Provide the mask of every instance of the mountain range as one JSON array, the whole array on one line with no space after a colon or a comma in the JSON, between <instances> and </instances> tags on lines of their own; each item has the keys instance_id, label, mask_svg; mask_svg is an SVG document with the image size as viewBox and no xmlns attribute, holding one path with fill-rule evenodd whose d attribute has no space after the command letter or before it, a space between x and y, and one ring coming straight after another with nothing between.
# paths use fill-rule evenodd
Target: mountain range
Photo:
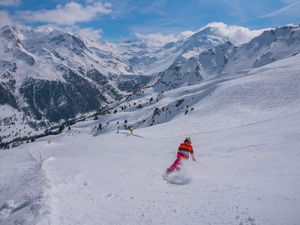
<instances>
[{"instance_id":1,"label":"mountain range","mask_svg":"<svg viewBox=\"0 0 300 225\"><path fill-rule=\"evenodd\" d=\"M167 109L174 108L179 113L185 113L191 109L191 105L195 104L202 98L186 99L184 105L181 99L165 104L168 95L164 93L181 87L187 92L192 85L203 83L203 87L209 82L223 82L232 78L245 76L255 69L283 59L295 56L300 52L300 25L291 25L262 31L251 39L239 44L232 36L220 33L212 23L178 40L160 44L154 44L146 40L133 40L114 43L92 40L74 33L48 27L38 28L7 26L0 28L0 125L2 141L9 141L15 138L34 135L43 132L50 127L80 116L91 115L100 111L104 108L108 109L107 113L134 112L140 117L131 125L138 126L149 126L172 119L176 114ZM214 85L210 85L211 89L205 89L205 93L198 89L199 95L207 96L213 91ZM120 125L115 124L106 130L117 129Z\"/></svg>"}]
</instances>

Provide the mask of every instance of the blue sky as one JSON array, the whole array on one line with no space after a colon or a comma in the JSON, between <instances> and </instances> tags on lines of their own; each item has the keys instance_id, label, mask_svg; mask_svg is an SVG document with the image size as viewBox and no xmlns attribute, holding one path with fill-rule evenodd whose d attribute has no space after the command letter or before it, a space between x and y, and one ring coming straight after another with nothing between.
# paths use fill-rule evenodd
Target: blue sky
<instances>
[{"instance_id":1,"label":"blue sky","mask_svg":"<svg viewBox=\"0 0 300 225\"><path fill-rule=\"evenodd\" d=\"M0 25L14 23L32 26L38 26L50 24L61 27L89 30L101 35L101 39L116 40L132 38L138 34L177 34L184 31L191 30L196 30L208 23L216 21L228 24L243 26L254 29L279 26L291 23L300 24L300 0L209 0L109 0L105 1L91 0L69 1L71 0L0 0L0 16L1 20Z\"/></svg>"}]
</instances>

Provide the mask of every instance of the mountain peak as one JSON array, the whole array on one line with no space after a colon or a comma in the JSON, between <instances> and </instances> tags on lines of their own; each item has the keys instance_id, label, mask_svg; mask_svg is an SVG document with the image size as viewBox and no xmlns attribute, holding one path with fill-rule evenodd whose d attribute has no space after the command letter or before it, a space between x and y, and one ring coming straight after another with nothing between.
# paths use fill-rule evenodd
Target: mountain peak
<instances>
[{"instance_id":1,"label":"mountain peak","mask_svg":"<svg viewBox=\"0 0 300 225\"><path fill-rule=\"evenodd\" d=\"M245 27L233 25L229 25L222 22L211 22L201 28L200 28L198 32L209 32L223 37L228 38L228 40L237 45L240 45L245 43L260 35L263 31L268 30L269 30L269 28L265 29L252 29L254 30Z\"/></svg>"}]
</instances>

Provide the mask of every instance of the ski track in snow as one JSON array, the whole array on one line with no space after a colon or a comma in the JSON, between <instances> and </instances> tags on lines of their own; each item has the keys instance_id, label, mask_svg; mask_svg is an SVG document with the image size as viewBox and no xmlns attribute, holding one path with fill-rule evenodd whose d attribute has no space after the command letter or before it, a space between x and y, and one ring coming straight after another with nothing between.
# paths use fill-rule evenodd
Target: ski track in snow
<instances>
[{"instance_id":1,"label":"ski track in snow","mask_svg":"<svg viewBox=\"0 0 300 225\"><path fill-rule=\"evenodd\" d=\"M48 210L43 199L44 189L46 183L40 162L31 155L30 151L20 149L16 149L16 151L8 152L4 154L1 154L1 162L0 167L1 173L0 180L1 178L0 189L0 225L17 224L34 224L40 216L48 214Z\"/></svg>"}]
</instances>

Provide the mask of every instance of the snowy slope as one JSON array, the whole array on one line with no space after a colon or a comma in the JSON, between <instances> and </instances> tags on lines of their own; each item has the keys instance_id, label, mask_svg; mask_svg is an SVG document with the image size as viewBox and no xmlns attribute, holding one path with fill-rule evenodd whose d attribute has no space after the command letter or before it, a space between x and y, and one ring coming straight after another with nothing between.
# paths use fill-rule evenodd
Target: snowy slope
<instances>
[{"instance_id":1,"label":"snowy slope","mask_svg":"<svg viewBox=\"0 0 300 225\"><path fill-rule=\"evenodd\" d=\"M249 71L247 76L237 76L215 79L193 86L180 88L166 92L146 107L135 110L129 108L101 119L82 122L75 125L61 135L40 139L36 142L18 147L15 151L0 151L1 178L0 191L0 224L51 224L55 225L78 224L176 224L209 224L280 225L284 224L298 225L300 220L298 210L300 206L300 151L300 128L300 98L299 55ZM160 177L174 159L177 147L185 136L191 136L196 156L200 164L189 161L184 164L184 174L192 180L187 185L174 185L168 183ZM161 124L145 128L135 129L134 133L140 136L129 136L125 130L115 133L118 119L127 119L129 123L140 120L141 115L149 116L158 105L170 105L169 111L165 111L156 118ZM109 122L106 128L108 133L95 136L94 126L103 121ZM186 115L174 106L179 99L185 100L177 108L188 102L190 106ZM39 182L44 185L32 191L26 189ZM131 104L140 99L131 99ZM174 118L168 121L168 115ZM145 93L148 102L149 95Z\"/></svg>"},{"instance_id":2,"label":"snowy slope","mask_svg":"<svg viewBox=\"0 0 300 225\"><path fill-rule=\"evenodd\" d=\"M259 109L264 109L268 112L274 107L283 107L282 103L297 105L299 102L299 63L300 57L298 55L284 60L281 60L259 68L254 69L245 74L222 77L207 80L195 85L185 86L160 93L156 92L150 87L142 91L138 94L125 99L118 104L114 109L115 114L103 116L100 121L104 126L103 132L119 129L123 129L127 125L132 125L135 127L145 127L170 121L179 116L186 117L194 114L198 111L196 107L205 104L204 111L198 113L204 116L211 113L214 118L217 114L216 107L219 106L223 108L220 117L220 123L231 121L235 116L224 119L224 110L232 107L236 107L242 113L249 116L252 115L252 110L255 110L254 106ZM270 89L266 84L271 82L274 88ZM250 109L244 109L242 105L250 105ZM262 92L257 92L258 87L262 89ZM261 77L261 76L266 77L266 82ZM211 98L216 94L218 98ZM256 99L262 99L261 103ZM212 126L208 122L207 127ZM225 102L223 96L227 97ZM237 84L238 79L241 83ZM234 84L230 85L231 80ZM209 122L210 121L205 119L203 120Z\"/></svg>"}]
</instances>

